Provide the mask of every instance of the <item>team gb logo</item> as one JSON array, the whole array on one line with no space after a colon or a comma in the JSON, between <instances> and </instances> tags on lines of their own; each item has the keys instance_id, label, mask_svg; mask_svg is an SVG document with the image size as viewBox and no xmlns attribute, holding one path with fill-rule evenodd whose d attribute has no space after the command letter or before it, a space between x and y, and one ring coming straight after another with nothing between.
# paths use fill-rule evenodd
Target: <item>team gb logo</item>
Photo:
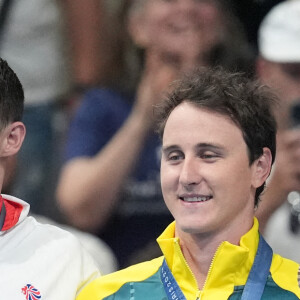
<instances>
[{"instance_id":1,"label":"team gb logo","mask_svg":"<svg viewBox=\"0 0 300 300\"><path fill-rule=\"evenodd\" d=\"M41 299L41 295L38 289L34 288L35 287L30 284L28 284L22 288L22 293L26 296L26 300L37 300Z\"/></svg>"}]
</instances>

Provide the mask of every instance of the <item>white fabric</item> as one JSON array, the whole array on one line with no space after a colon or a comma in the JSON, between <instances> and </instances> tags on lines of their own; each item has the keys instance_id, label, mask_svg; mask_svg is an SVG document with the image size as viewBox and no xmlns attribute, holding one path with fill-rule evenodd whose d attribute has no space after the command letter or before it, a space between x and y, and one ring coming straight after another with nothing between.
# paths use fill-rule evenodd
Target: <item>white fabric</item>
<instances>
[{"instance_id":1,"label":"white fabric","mask_svg":"<svg viewBox=\"0 0 300 300\"><path fill-rule=\"evenodd\" d=\"M0 56L5 59L18 76L24 88L25 94L25 105L40 105L55 99L65 93L67 89L67 77L66 58L63 51L62 19L58 5L56 0L17 0L12 2L12 7L5 27L4 34L0 49ZM0 0L0 5L2 5L3 0Z\"/></svg>"},{"instance_id":2,"label":"white fabric","mask_svg":"<svg viewBox=\"0 0 300 300\"><path fill-rule=\"evenodd\" d=\"M51 225L46 225L38 223L33 217L28 217L29 205L23 201L11 196L3 195L4 198L22 204L24 209L16 226L9 230L1 233L0 238L0 272L1 276L0 285L0 299L27 300L21 289L29 283L41 293L41 299L54 300L73 300L84 285L95 278L100 275L93 261L80 244L78 240L70 233Z\"/></svg>"},{"instance_id":3,"label":"white fabric","mask_svg":"<svg viewBox=\"0 0 300 300\"><path fill-rule=\"evenodd\" d=\"M281 63L300 62L300 0L287 0L273 7L261 23L258 33L258 46L260 54L266 59L272 61Z\"/></svg>"},{"instance_id":4,"label":"white fabric","mask_svg":"<svg viewBox=\"0 0 300 300\"><path fill-rule=\"evenodd\" d=\"M73 227L62 224L57 223L50 219L46 217L38 215L34 215L34 218L39 222L45 224L51 224L61 228L73 234L80 242L87 252L91 255L95 262L98 268L101 272L101 275L105 275L117 271L118 267L117 260L110 247L106 243L96 236L92 234L85 232L79 230Z\"/></svg>"},{"instance_id":5,"label":"white fabric","mask_svg":"<svg viewBox=\"0 0 300 300\"><path fill-rule=\"evenodd\" d=\"M291 232L289 228L290 208L288 203L286 202L273 214L268 223L266 229L264 233L265 238L271 246L274 252L300 263L300 232L295 234Z\"/></svg>"}]
</instances>

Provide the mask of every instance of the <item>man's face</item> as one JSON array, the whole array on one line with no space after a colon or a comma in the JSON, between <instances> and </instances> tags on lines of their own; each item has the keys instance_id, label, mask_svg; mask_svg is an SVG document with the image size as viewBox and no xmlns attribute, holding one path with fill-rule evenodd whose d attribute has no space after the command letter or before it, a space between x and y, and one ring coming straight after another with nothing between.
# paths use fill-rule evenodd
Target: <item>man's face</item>
<instances>
[{"instance_id":1,"label":"man's face","mask_svg":"<svg viewBox=\"0 0 300 300\"><path fill-rule=\"evenodd\" d=\"M145 29L145 33L147 40L146 48L160 48L162 51L176 55L178 51L187 50L187 48L197 47L198 51L205 52L213 46L220 37L222 30L222 21L220 14L216 5L215 0L147 0L144 11L143 25Z\"/></svg>"},{"instance_id":2,"label":"man's face","mask_svg":"<svg viewBox=\"0 0 300 300\"><path fill-rule=\"evenodd\" d=\"M235 232L245 226L249 229L253 222L255 185L253 180L255 176L255 164L250 165L246 146L240 129L229 119L224 116L195 106L187 102L183 102L172 111L166 123L163 136L163 151L161 163L161 180L163 196L167 206L176 220L177 230L195 234L214 234L222 232Z\"/></svg>"}]
</instances>

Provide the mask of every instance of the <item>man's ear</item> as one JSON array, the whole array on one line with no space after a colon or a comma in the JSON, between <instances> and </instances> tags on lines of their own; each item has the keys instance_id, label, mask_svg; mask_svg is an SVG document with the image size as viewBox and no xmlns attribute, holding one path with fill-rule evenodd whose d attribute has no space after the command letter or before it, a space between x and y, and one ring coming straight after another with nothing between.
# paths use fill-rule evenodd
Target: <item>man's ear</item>
<instances>
[{"instance_id":1,"label":"man's ear","mask_svg":"<svg viewBox=\"0 0 300 300\"><path fill-rule=\"evenodd\" d=\"M11 156L16 154L20 149L24 140L26 132L25 125L21 122L15 122L5 127L0 135L1 135L0 156L3 157Z\"/></svg>"},{"instance_id":2,"label":"man's ear","mask_svg":"<svg viewBox=\"0 0 300 300\"><path fill-rule=\"evenodd\" d=\"M263 147L263 153L258 159L254 161L253 166L253 168L252 185L256 188L260 187L267 179L269 175L271 170L272 160L272 156L271 152L269 148L265 147L264 149Z\"/></svg>"}]
</instances>

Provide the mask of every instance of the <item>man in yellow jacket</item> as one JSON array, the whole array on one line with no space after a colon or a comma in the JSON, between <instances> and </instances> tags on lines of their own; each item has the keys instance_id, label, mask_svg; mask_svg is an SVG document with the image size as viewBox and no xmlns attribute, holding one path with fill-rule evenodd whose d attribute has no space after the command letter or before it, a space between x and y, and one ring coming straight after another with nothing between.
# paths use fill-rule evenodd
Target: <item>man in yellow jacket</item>
<instances>
[{"instance_id":1,"label":"man in yellow jacket","mask_svg":"<svg viewBox=\"0 0 300 300\"><path fill-rule=\"evenodd\" d=\"M158 108L157 117L158 131L162 139L161 184L165 203L175 219L157 240L163 253L162 257L134 266L95 280L82 291L78 299L132 300L137 299L199 299L203 300L242 299L300 299L299 274L299 264L274 254L259 232L259 226L254 214L261 194L275 158L276 148L276 124L272 111L276 98L267 88L239 74L228 73L221 70L206 70L192 74L182 79Z\"/></svg>"}]
</instances>

